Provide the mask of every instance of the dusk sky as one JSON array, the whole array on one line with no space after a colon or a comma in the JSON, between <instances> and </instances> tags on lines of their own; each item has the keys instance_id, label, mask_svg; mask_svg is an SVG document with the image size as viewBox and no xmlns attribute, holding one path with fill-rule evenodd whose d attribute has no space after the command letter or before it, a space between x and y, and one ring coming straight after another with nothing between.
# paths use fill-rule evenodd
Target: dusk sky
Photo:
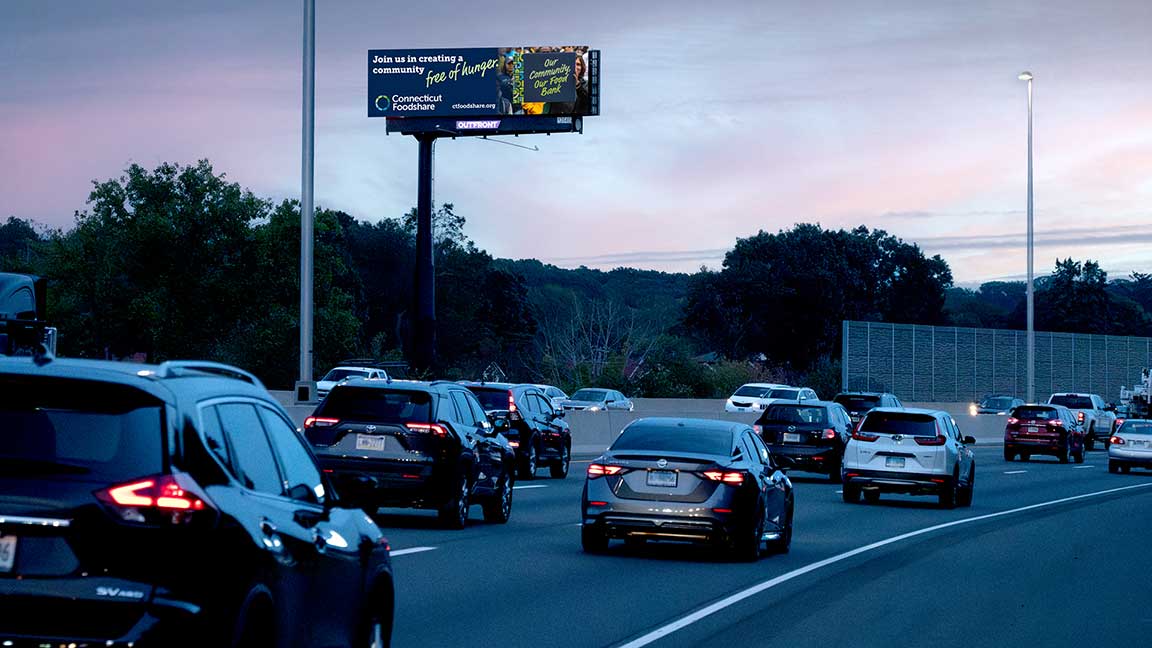
<instances>
[{"instance_id":1,"label":"dusk sky","mask_svg":"<svg viewBox=\"0 0 1152 648\"><path fill-rule=\"evenodd\" d=\"M679 271L718 266L737 238L809 221L833 228L861 225L884 229L947 259L959 284L1022 275L1025 269L1026 88L1016 75L1025 68L1035 74L1035 183L1038 274L1049 271L1057 257L1097 258L1113 278L1152 267L1152 1L1034 1L730 2L587 0L583 2L317 1L316 197L318 206L345 210L363 221L399 216L416 203L416 144L411 138L385 134L385 120L366 118L366 56L369 49L586 44L603 51L602 116L587 118L584 135L530 136L513 140L538 152L472 138L437 143L435 200L455 203L477 245L500 257L533 257L562 266L635 267ZM15 216L66 229L83 208L93 179L117 178L128 164L192 163L201 158L260 196L278 200L300 196L301 1L5 0L0 15L0 216Z\"/></svg>"}]
</instances>

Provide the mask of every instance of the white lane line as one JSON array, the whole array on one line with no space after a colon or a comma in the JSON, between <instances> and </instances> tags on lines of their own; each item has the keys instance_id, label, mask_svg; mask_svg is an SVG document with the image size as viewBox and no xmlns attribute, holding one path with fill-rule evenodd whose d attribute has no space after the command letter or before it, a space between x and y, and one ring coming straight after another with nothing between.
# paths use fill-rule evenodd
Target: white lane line
<instances>
[{"instance_id":1,"label":"white lane line","mask_svg":"<svg viewBox=\"0 0 1152 648\"><path fill-rule=\"evenodd\" d=\"M1143 483L1058 499L1022 507L944 523L909 532L854 549L807 565L740 591L646 634L618 648L639 648L655 642L675 632L751 597L784 583L832 564L908 539L948 528L1061 504L1129 490L1152 487L1152 483Z\"/></svg>"},{"instance_id":2,"label":"white lane line","mask_svg":"<svg viewBox=\"0 0 1152 648\"><path fill-rule=\"evenodd\" d=\"M410 548L390 551L390 555L393 557L412 554L420 553L435 550L437 547L414 547Z\"/></svg>"},{"instance_id":3,"label":"white lane line","mask_svg":"<svg viewBox=\"0 0 1152 648\"><path fill-rule=\"evenodd\" d=\"M1005 471L1004 474L1006 475L1023 474L1029 472L1026 470L1013 470L1011 471Z\"/></svg>"},{"instance_id":4,"label":"white lane line","mask_svg":"<svg viewBox=\"0 0 1152 648\"><path fill-rule=\"evenodd\" d=\"M1078 469L1087 469L1094 468L1094 465L1080 465L1073 468Z\"/></svg>"},{"instance_id":5,"label":"white lane line","mask_svg":"<svg viewBox=\"0 0 1152 648\"><path fill-rule=\"evenodd\" d=\"M519 486L513 486L513 490L532 489L536 489L545 488L549 487L546 485L523 485Z\"/></svg>"},{"instance_id":6,"label":"white lane line","mask_svg":"<svg viewBox=\"0 0 1152 648\"><path fill-rule=\"evenodd\" d=\"M839 490L834 493L836 494L843 494L843 491L841 490Z\"/></svg>"}]
</instances>

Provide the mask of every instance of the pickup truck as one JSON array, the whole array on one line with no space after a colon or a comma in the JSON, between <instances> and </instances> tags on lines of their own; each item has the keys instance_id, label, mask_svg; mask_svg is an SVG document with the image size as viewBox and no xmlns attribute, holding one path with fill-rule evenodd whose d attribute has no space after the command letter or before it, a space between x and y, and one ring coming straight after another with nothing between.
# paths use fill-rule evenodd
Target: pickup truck
<instances>
[{"instance_id":1,"label":"pickup truck","mask_svg":"<svg viewBox=\"0 0 1152 648\"><path fill-rule=\"evenodd\" d=\"M1048 404L1064 406L1071 410L1084 429L1085 449L1093 450L1098 439L1103 441L1106 449L1109 440L1114 431L1116 421L1115 408L1107 403L1097 394L1083 393L1057 393L1050 396Z\"/></svg>"}]
</instances>

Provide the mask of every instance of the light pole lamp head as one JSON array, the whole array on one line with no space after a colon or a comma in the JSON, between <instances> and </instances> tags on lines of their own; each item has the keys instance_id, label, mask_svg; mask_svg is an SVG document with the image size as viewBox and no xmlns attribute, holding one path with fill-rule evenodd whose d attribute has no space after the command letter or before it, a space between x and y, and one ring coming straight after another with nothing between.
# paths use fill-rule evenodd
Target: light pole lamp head
<instances>
[{"instance_id":1,"label":"light pole lamp head","mask_svg":"<svg viewBox=\"0 0 1152 648\"><path fill-rule=\"evenodd\" d=\"M1018 74L1018 79L1024 81L1032 81L1033 77L1032 73L1028 71L1024 71Z\"/></svg>"}]
</instances>

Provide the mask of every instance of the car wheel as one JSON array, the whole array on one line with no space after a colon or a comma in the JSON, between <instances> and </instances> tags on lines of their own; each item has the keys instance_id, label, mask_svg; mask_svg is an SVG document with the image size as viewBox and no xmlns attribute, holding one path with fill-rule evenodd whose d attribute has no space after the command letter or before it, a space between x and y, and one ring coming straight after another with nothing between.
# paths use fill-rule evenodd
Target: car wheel
<instances>
[{"instance_id":1,"label":"car wheel","mask_svg":"<svg viewBox=\"0 0 1152 648\"><path fill-rule=\"evenodd\" d=\"M962 507L970 507L973 500L975 476L976 472L975 468L975 464L972 465L970 477L967 484L958 491L957 495L958 505Z\"/></svg>"},{"instance_id":2,"label":"car wheel","mask_svg":"<svg viewBox=\"0 0 1152 648\"><path fill-rule=\"evenodd\" d=\"M470 507L468 481L462 477L459 482L455 496L439 509L439 517L444 526L451 529L463 529L466 525Z\"/></svg>"},{"instance_id":3,"label":"car wheel","mask_svg":"<svg viewBox=\"0 0 1152 648\"><path fill-rule=\"evenodd\" d=\"M863 495L864 501L869 504L876 504L880 499L880 491L874 488L872 489L864 490Z\"/></svg>"},{"instance_id":4,"label":"car wheel","mask_svg":"<svg viewBox=\"0 0 1152 648\"><path fill-rule=\"evenodd\" d=\"M384 599L374 596L370 602L360 626L359 640L353 645L357 648L386 648L390 645L392 622L392 607L391 598Z\"/></svg>"},{"instance_id":5,"label":"car wheel","mask_svg":"<svg viewBox=\"0 0 1152 648\"><path fill-rule=\"evenodd\" d=\"M1108 465L1108 471L1111 473L1119 473L1119 464L1113 460L1109 460Z\"/></svg>"},{"instance_id":6,"label":"car wheel","mask_svg":"<svg viewBox=\"0 0 1152 648\"><path fill-rule=\"evenodd\" d=\"M1031 455L1027 453L1021 453L1020 456L1020 460L1024 462L1026 462L1030 461Z\"/></svg>"},{"instance_id":7,"label":"car wheel","mask_svg":"<svg viewBox=\"0 0 1152 648\"><path fill-rule=\"evenodd\" d=\"M502 524L509 520L512 507L512 498L513 490L510 475L505 474L501 479L499 490L483 505L483 513L485 521Z\"/></svg>"},{"instance_id":8,"label":"car wheel","mask_svg":"<svg viewBox=\"0 0 1152 648\"><path fill-rule=\"evenodd\" d=\"M793 505L790 504L787 512L786 523L781 535L779 539L771 542L769 548L772 553L779 554L785 554L789 552L793 534L794 512Z\"/></svg>"},{"instance_id":9,"label":"car wheel","mask_svg":"<svg viewBox=\"0 0 1152 648\"><path fill-rule=\"evenodd\" d=\"M581 529L581 540L583 550L588 553L601 553L607 550L609 542L608 537L593 526L583 525Z\"/></svg>"},{"instance_id":10,"label":"car wheel","mask_svg":"<svg viewBox=\"0 0 1152 648\"><path fill-rule=\"evenodd\" d=\"M861 489L856 486L851 486L847 484L844 484L842 492L843 501L847 503L857 503L860 501Z\"/></svg>"},{"instance_id":11,"label":"car wheel","mask_svg":"<svg viewBox=\"0 0 1152 648\"><path fill-rule=\"evenodd\" d=\"M1058 452L1057 457L1059 463L1063 464L1067 464L1069 461L1069 453L1067 448L1065 447Z\"/></svg>"},{"instance_id":12,"label":"car wheel","mask_svg":"<svg viewBox=\"0 0 1152 648\"><path fill-rule=\"evenodd\" d=\"M276 645L274 612L272 602L266 596L259 596L253 597L251 593L244 606L242 614L237 620L231 644L234 648L272 648Z\"/></svg>"},{"instance_id":13,"label":"car wheel","mask_svg":"<svg viewBox=\"0 0 1152 648\"><path fill-rule=\"evenodd\" d=\"M538 466L538 451L534 440L529 446L527 454L521 464L520 479L534 479Z\"/></svg>"},{"instance_id":14,"label":"car wheel","mask_svg":"<svg viewBox=\"0 0 1152 648\"><path fill-rule=\"evenodd\" d=\"M1007 462L1014 462L1018 454L1007 449L1005 449L1003 453L1004 459Z\"/></svg>"},{"instance_id":15,"label":"car wheel","mask_svg":"<svg viewBox=\"0 0 1152 648\"><path fill-rule=\"evenodd\" d=\"M561 446L561 454L560 459L550 466L550 474L553 479L564 479L568 474L570 466L570 450L569 445L565 444Z\"/></svg>"},{"instance_id":16,"label":"car wheel","mask_svg":"<svg viewBox=\"0 0 1152 648\"><path fill-rule=\"evenodd\" d=\"M949 483L945 484L939 494L938 499L940 508L949 509L954 509L957 503L959 486L958 481L958 476L954 475Z\"/></svg>"},{"instance_id":17,"label":"car wheel","mask_svg":"<svg viewBox=\"0 0 1152 648\"><path fill-rule=\"evenodd\" d=\"M1086 437L1085 444L1087 450L1091 451L1095 449L1096 435L1095 435L1094 427L1089 429Z\"/></svg>"},{"instance_id":18,"label":"car wheel","mask_svg":"<svg viewBox=\"0 0 1152 648\"><path fill-rule=\"evenodd\" d=\"M1084 449L1082 444L1072 455L1074 462L1078 464L1082 464L1084 460Z\"/></svg>"},{"instance_id":19,"label":"car wheel","mask_svg":"<svg viewBox=\"0 0 1152 648\"><path fill-rule=\"evenodd\" d=\"M1126 464L1122 464L1120 467L1121 472L1124 474L1129 474L1131 470L1131 466Z\"/></svg>"},{"instance_id":20,"label":"car wheel","mask_svg":"<svg viewBox=\"0 0 1152 648\"><path fill-rule=\"evenodd\" d=\"M832 461L828 471L828 476L831 483L837 484L842 482L842 478L841 461Z\"/></svg>"},{"instance_id":21,"label":"car wheel","mask_svg":"<svg viewBox=\"0 0 1152 648\"><path fill-rule=\"evenodd\" d=\"M759 559L762 547L765 522L765 515L762 509L757 515L755 522L747 529L732 539L730 547L733 559L744 562L753 562Z\"/></svg>"}]
</instances>

